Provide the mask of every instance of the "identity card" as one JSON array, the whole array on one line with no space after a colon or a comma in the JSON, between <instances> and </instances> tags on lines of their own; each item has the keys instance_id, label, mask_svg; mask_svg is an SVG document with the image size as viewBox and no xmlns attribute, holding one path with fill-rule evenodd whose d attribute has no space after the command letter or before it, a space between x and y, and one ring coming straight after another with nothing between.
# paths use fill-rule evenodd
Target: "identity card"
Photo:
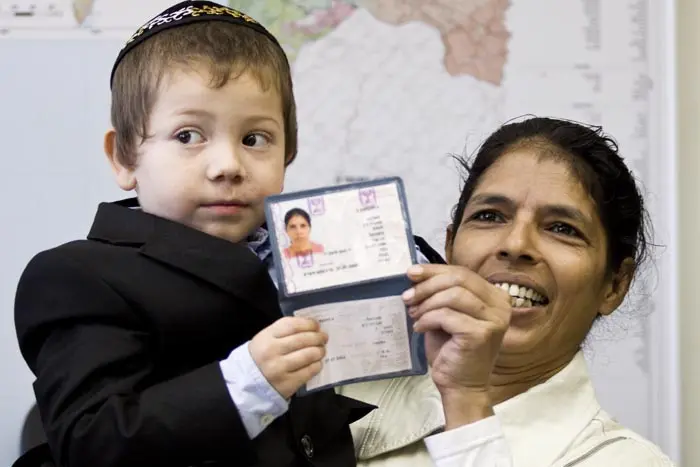
<instances>
[{"instance_id":1,"label":"identity card","mask_svg":"<svg viewBox=\"0 0 700 467\"><path fill-rule=\"evenodd\" d=\"M427 373L427 367L421 344L422 335L413 332L412 323L400 294L412 285L406 275L407 268L416 263L416 249L412 233L403 183L400 178L395 177L272 196L266 199L266 215L279 287L281 308L285 315L309 317L316 320L329 337L322 371L300 390L300 394L348 383Z\"/></svg>"}]
</instances>

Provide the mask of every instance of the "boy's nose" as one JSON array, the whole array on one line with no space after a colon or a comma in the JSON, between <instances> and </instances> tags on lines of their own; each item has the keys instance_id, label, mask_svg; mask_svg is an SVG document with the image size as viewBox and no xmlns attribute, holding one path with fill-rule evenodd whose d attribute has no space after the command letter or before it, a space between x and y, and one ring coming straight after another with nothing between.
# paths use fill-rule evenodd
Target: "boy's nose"
<instances>
[{"instance_id":1,"label":"boy's nose","mask_svg":"<svg viewBox=\"0 0 700 467\"><path fill-rule=\"evenodd\" d=\"M215 147L211 147L211 152L208 157L207 178L213 181L218 180L236 180L244 177L245 173L240 154L241 149L229 144L222 144Z\"/></svg>"}]
</instances>

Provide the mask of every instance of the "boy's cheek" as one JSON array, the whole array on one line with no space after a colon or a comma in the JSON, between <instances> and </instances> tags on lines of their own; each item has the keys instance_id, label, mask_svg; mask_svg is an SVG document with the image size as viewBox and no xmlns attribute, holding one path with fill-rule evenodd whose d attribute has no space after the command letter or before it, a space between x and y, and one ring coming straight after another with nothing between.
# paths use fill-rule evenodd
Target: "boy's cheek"
<instances>
[{"instance_id":1,"label":"boy's cheek","mask_svg":"<svg viewBox=\"0 0 700 467\"><path fill-rule=\"evenodd\" d=\"M274 174L268 180L266 184L266 196L275 195L279 194L283 191L284 187L284 183L286 174L286 166L282 164L275 164L275 166L270 168L268 174Z\"/></svg>"},{"instance_id":2,"label":"boy's cheek","mask_svg":"<svg viewBox=\"0 0 700 467\"><path fill-rule=\"evenodd\" d=\"M264 223L265 219L264 202L259 203L261 204L256 205L254 209L250 211L253 218L252 220L256 227L258 227Z\"/></svg>"},{"instance_id":3,"label":"boy's cheek","mask_svg":"<svg viewBox=\"0 0 700 467\"><path fill-rule=\"evenodd\" d=\"M264 201L252 207L246 214L244 218L241 218L241 226L245 232L243 232L244 236L247 236L255 232L255 230L262 226L265 222Z\"/></svg>"}]
</instances>

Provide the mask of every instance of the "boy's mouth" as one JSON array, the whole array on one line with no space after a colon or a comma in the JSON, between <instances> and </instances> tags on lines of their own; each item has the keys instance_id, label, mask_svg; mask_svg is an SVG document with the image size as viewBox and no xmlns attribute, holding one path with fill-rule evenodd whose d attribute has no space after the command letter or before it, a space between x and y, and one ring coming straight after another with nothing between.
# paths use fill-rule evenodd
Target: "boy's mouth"
<instances>
[{"instance_id":1,"label":"boy's mouth","mask_svg":"<svg viewBox=\"0 0 700 467\"><path fill-rule=\"evenodd\" d=\"M231 216L239 214L250 205L247 203L236 201L229 201L223 200L210 203L203 204L202 207L218 215L227 216Z\"/></svg>"}]
</instances>

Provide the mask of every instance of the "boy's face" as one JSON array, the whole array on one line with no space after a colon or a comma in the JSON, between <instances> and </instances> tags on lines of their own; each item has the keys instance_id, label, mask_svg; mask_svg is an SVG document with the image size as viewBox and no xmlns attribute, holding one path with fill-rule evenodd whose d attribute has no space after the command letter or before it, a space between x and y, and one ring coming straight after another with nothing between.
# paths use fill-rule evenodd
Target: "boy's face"
<instances>
[{"instance_id":1,"label":"boy's face","mask_svg":"<svg viewBox=\"0 0 700 467\"><path fill-rule=\"evenodd\" d=\"M127 190L136 189L143 211L185 224L209 234L235 242L241 241L264 222L264 197L282 192L285 169L285 134L281 99L274 86L265 91L252 75L245 73L231 79L218 90L209 86L209 75L205 73L175 71L166 75L158 91L158 96L149 120L148 137L140 147L136 165L133 169L121 165L116 157L113 131L107 134L105 148L121 188Z\"/></svg>"}]
</instances>

